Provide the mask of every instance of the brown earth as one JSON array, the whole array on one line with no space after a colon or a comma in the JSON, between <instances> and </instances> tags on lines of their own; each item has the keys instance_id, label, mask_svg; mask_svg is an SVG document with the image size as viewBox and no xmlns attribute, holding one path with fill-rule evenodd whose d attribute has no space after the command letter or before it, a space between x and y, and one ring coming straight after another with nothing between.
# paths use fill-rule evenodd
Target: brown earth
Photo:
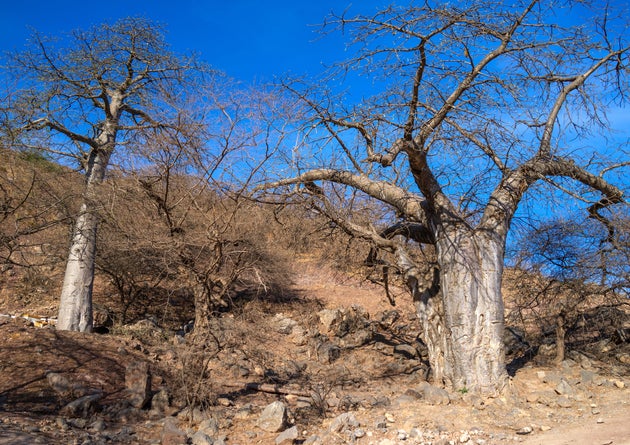
<instances>
[{"instance_id":1,"label":"brown earth","mask_svg":"<svg viewBox=\"0 0 630 445\"><path fill-rule=\"evenodd\" d=\"M201 419L183 417L181 411L192 398L203 406L197 417L214 417L227 444L275 444L278 433L267 432L255 425L264 406L280 399L290 407L290 422L298 426L299 436L294 443L308 443L317 434L321 443L394 444L504 444L516 442L527 445L548 444L630 444L630 368L621 358L630 356L630 343L607 343L606 354L572 351L561 367L555 369L544 355L526 357L511 379L512 396L481 401L462 389L440 405L419 397L427 369L421 358L403 354L396 348L405 345L417 346L418 326L410 304L400 296L392 309L380 288L351 277L333 273L310 262L297 263L296 300L277 303L254 300L237 313L225 314L216 321L215 338L202 349L192 349L190 337L178 337L149 321L117 329L106 335L58 332L52 328L37 328L22 319L0 318L0 444L89 444L112 443L147 444L168 443L163 436L165 415L176 415L179 428L192 434ZM125 366L136 360L149 361L152 371L154 392L165 388L172 398L171 407L159 415L147 409L133 410L126 405ZM363 343L354 334L365 327L349 326L343 339L323 330L316 314L323 309L351 308L346 311L369 320L370 338ZM69 417L59 410L81 394L101 392L100 410L83 418ZM54 300L41 299L30 306L16 307L5 298L0 313L24 313L35 307L54 309ZM54 391L46 376L52 372L66 376L74 387L66 393ZM343 413L352 413L359 425L337 431L329 429L333 419ZM338 358L322 359L322 345L339 344ZM293 320L299 328L277 329L282 321ZM558 388L563 380L569 388ZM200 381L199 375L210 376Z\"/></svg>"}]
</instances>

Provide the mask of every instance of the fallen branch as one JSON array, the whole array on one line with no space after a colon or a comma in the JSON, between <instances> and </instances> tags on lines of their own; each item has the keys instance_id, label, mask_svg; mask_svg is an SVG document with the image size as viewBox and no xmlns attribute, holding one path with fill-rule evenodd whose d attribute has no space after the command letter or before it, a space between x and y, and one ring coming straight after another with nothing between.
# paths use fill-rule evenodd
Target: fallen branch
<instances>
[{"instance_id":1,"label":"fallen branch","mask_svg":"<svg viewBox=\"0 0 630 445\"><path fill-rule=\"evenodd\" d=\"M288 387L275 384L258 383L252 382L247 383L227 383L223 385L231 388L240 388L244 390L251 391L256 391L275 394L292 395L304 397L311 397L313 393L297 389L293 389Z\"/></svg>"}]
</instances>

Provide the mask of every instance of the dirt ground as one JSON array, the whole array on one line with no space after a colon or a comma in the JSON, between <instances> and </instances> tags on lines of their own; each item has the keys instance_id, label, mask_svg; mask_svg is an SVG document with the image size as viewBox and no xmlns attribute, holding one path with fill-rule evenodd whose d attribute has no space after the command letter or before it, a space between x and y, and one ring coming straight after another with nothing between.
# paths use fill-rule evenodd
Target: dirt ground
<instances>
[{"instance_id":1,"label":"dirt ground","mask_svg":"<svg viewBox=\"0 0 630 445\"><path fill-rule=\"evenodd\" d=\"M21 318L0 318L0 444L91 444L110 443L164 444L164 416L179 416L180 429L194 428L198 420L182 420L181 411L186 401L206 390L213 403L205 403L205 415L218 421L220 437L227 444L274 444L279 434L261 430L256 424L263 407L278 399L290 406L289 423L298 426L299 436L293 443L419 444L491 444L558 445L563 444L630 445L630 366L613 358L630 353L629 343L613 345L606 361L592 354L574 352L558 369L543 357L533 357L514 372L511 397L481 400L462 391L451 395L445 402L434 403L417 396L423 386L426 368L419 357L400 355L400 345L413 345L419 329L410 304L401 298L393 309L379 287L326 271L311 263L297 265L300 272L295 288L298 301L273 304L254 301L240 313L226 315L217 322L217 349L191 355L185 340L150 323L142 323L104 335L58 332L51 327L38 328ZM350 344L342 338L339 356L329 361L322 359L313 341L328 342L324 335L310 335L318 326L316 314L323 310L353 307L371 321L374 334L365 344ZM125 367L136 359L150 362L154 391L167 390L172 398L170 409L158 416L148 410L125 410ZM60 410L83 390L102 393L101 411L79 420L65 415ZM52 389L47 375L61 374L74 384L68 395ZM331 424L343 413L352 413L357 423L348 429L331 430ZM195 370L200 363L212 378L202 386L196 386ZM0 307L0 313L25 313L34 308ZM291 334L277 326L288 319L296 323ZM253 390L251 384L268 384L282 391ZM48 304L39 300L35 308L41 311ZM308 403L304 402L304 394L316 394Z\"/></svg>"}]
</instances>

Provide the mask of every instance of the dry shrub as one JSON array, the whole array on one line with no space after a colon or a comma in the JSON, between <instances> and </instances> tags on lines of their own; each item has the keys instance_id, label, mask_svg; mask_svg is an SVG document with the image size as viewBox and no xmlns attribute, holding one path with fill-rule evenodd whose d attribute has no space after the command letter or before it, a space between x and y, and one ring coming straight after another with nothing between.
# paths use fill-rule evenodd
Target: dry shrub
<instances>
[{"instance_id":1,"label":"dry shrub","mask_svg":"<svg viewBox=\"0 0 630 445\"><path fill-rule=\"evenodd\" d=\"M107 277L117 297L108 303L114 306L120 321L130 322L138 318L152 315L166 325L175 327L195 317L195 311L206 305L207 315L231 309L252 298L269 299L281 299L289 296L290 274L289 261L283 250L279 249L273 226L273 218L269 210L244 199L236 199L199 184L198 180L183 176L172 176L167 183L159 178L136 177L113 175L104 187L102 225L99 234L99 251L97 262L98 270Z\"/></svg>"},{"instance_id":2,"label":"dry shrub","mask_svg":"<svg viewBox=\"0 0 630 445\"><path fill-rule=\"evenodd\" d=\"M80 189L80 182L78 176L70 170L52 162L36 152L18 152L6 149L0 149L0 260L3 272L0 276L2 287L12 294L11 298L27 295L35 291L39 294L40 304L46 304L45 298L57 295L60 288L67 251L67 245L72 220L77 210L75 190Z\"/></svg>"}]
</instances>

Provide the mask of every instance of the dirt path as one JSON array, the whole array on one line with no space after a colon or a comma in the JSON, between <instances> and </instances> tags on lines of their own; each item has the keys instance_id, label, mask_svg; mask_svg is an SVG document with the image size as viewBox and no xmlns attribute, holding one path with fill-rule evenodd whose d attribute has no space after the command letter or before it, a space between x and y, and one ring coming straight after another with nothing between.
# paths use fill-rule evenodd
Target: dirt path
<instances>
[{"instance_id":1,"label":"dirt path","mask_svg":"<svg viewBox=\"0 0 630 445\"><path fill-rule=\"evenodd\" d=\"M603 416L603 423L598 423L594 422L590 419L579 425L571 424L526 438L521 445L630 445L630 406L625 411L608 418Z\"/></svg>"}]
</instances>

